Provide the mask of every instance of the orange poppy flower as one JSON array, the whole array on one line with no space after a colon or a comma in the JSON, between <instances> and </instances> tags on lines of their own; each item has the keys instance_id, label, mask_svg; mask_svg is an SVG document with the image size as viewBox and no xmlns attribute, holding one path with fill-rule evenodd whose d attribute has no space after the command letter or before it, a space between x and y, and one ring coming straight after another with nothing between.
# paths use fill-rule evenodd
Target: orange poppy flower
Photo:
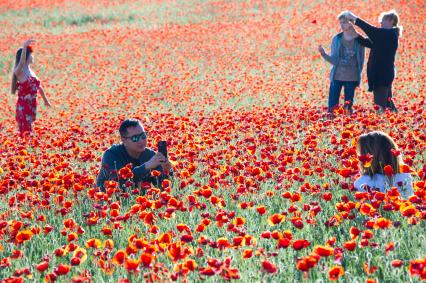
<instances>
[{"instance_id":1,"label":"orange poppy flower","mask_svg":"<svg viewBox=\"0 0 426 283\"><path fill-rule=\"evenodd\" d=\"M126 251L122 250L118 250L115 254L112 260L113 263L120 265L122 265L125 261L127 257L127 255Z\"/></svg>"},{"instance_id":2,"label":"orange poppy flower","mask_svg":"<svg viewBox=\"0 0 426 283\"><path fill-rule=\"evenodd\" d=\"M25 230L17 233L16 238L16 242L17 244L21 244L25 242L30 240L33 235L33 232L29 230Z\"/></svg>"},{"instance_id":3,"label":"orange poppy flower","mask_svg":"<svg viewBox=\"0 0 426 283\"><path fill-rule=\"evenodd\" d=\"M271 215L268 220L269 225L274 226L280 223L285 220L285 216L284 215L275 213L276 214Z\"/></svg>"},{"instance_id":4,"label":"orange poppy flower","mask_svg":"<svg viewBox=\"0 0 426 283\"><path fill-rule=\"evenodd\" d=\"M138 268L141 261L139 260L141 259L135 259L127 258L126 257L124 266L128 272L138 272Z\"/></svg>"},{"instance_id":5,"label":"orange poppy flower","mask_svg":"<svg viewBox=\"0 0 426 283\"><path fill-rule=\"evenodd\" d=\"M194 259L189 259L185 261L182 266L183 268L190 271L194 271L198 266Z\"/></svg>"},{"instance_id":6,"label":"orange poppy flower","mask_svg":"<svg viewBox=\"0 0 426 283\"><path fill-rule=\"evenodd\" d=\"M391 227L392 225L392 221L389 220L382 217L380 217L375 221L374 228L376 229L378 228L383 229L387 229Z\"/></svg>"},{"instance_id":7,"label":"orange poppy flower","mask_svg":"<svg viewBox=\"0 0 426 283\"><path fill-rule=\"evenodd\" d=\"M361 232L360 231L357 227L352 226L350 229L350 234L352 239L356 239Z\"/></svg>"},{"instance_id":8,"label":"orange poppy flower","mask_svg":"<svg viewBox=\"0 0 426 283\"><path fill-rule=\"evenodd\" d=\"M251 249L247 249L243 251L242 254L243 259L247 259L252 257L253 255L253 250Z\"/></svg>"},{"instance_id":9,"label":"orange poppy flower","mask_svg":"<svg viewBox=\"0 0 426 283\"><path fill-rule=\"evenodd\" d=\"M319 246L321 245L315 246L314 251L314 252L323 257L327 257L333 255L334 253L334 248L329 247L325 246Z\"/></svg>"},{"instance_id":10,"label":"orange poppy flower","mask_svg":"<svg viewBox=\"0 0 426 283\"><path fill-rule=\"evenodd\" d=\"M363 267L364 270L367 275L370 275L377 271L378 267L376 266L371 266L371 268L367 262L364 262Z\"/></svg>"},{"instance_id":11,"label":"orange poppy flower","mask_svg":"<svg viewBox=\"0 0 426 283\"><path fill-rule=\"evenodd\" d=\"M92 239L87 240L85 244L86 247L88 248L90 248L88 247L97 249L101 247L102 243L99 239L92 238Z\"/></svg>"}]
</instances>

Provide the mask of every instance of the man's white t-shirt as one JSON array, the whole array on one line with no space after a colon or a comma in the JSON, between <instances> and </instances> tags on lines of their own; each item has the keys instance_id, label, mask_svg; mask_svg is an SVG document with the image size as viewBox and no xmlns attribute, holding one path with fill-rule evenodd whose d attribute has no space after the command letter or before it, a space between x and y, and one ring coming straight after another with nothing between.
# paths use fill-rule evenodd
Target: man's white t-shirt
<instances>
[{"instance_id":1,"label":"man's white t-shirt","mask_svg":"<svg viewBox=\"0 0 426 283\"><path fill-rule=\"evenodd\" d=\"M381 192L385 192L393 187L397 187L401 195L406 198L409 196L413 195L412 182L412 178L411 174L407 173L401 173L393 175L393 184L389 184L388 178L382 174L376 174L371 177L368 175L363 175L355 181L354 186L358 191L365 191L365 185L372 189L377 189Z\"/></svg>"}]
</instances>

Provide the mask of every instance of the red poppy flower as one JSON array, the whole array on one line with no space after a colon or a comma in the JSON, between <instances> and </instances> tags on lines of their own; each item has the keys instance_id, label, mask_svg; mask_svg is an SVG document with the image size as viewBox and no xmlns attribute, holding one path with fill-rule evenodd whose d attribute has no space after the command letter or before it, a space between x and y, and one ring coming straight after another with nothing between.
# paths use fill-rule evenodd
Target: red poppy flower
<instances>
[{"instance_id":1,"label":"red poppy flower","mask_svg":"<svg viewBox=\"0 0 426 283\"><path fill-rule=\"evenodd\" d=\"M411 260L409 264L409 271L412 277L413 276L418 276L423 280L425 280L426 278L426 258L422 259Z\"/></svg>"},{"instance_id":2,"label":"red poppy flower","mask_svg":"<svg viewBox=\"0 0 426 283\"><path fill-rule=\"evenodd\" d=\"M66 275L70 270L72 268L68 265L60 264L56 267L58 268L55 268L54 273L58 275L58 276L62 275Z\"/></svg>"},{"instance_id":3,"label":"red poppy flower","mask_svg":"<svg viewBox=\"0 0 426 283\"><path fill-rule=\"evenodd\" d=\"M151 176L156 177L160 176L161 174L161 172L157 170L152 170L151 172Z\"/></svg>"},{"instance_id":4,"label":"red poppy flower","mask_svg":"<svg viewBox=\"0 0 426 283\"><path fill-rule=\"evenodd\" d=\"M335 281L339 279L339 277L343 276L345 272L344 271L343 267L339 266L334 266L330 268L329 273L329 280L334 281Z\"/></svg>"},{"instance_id":5,"label":"red poppy flower","mask_svg":"<svg viewBox=\"0 0 426 283\"><path fill-rule=\"evenodd\" d=\"M279 240L278 238L278 243L277 247L278 249L283 248L288 248L290 246L291 242L291 240L287 238L280 238Z\"/></svg>"},{"instance_id":6,"label":"red poppy flower","mask_svg":"<svg viewBox=\"0 0 426 283\"><path fill-rule=\"evenodd\" d=\"M390 177L391 176L394 174L394 170L393 169L390 165L386 165L383 169L383 171L385 175Z\"/></svg>"},{"instance_id":7,"label":"red poppy flower","mask_svg":"<svg viewBox=\"0 0 426 283\"><path fill-rule=\"evenodd\" d=\"M257 207L256 209L259 214L262 215L266 213L266 209L265 206L262 205L262 206Z\"/></svg>"},{"instance_id":8,"label":"red poppy flower","mask_svg":"<svg viewBox=\"0 0 426 283\"><path fill-rule=\"evenodd\" d=\"M344 247L349 251L351 251L355 250L356 246L356 244L355 240L350 240L352 241L348 241L344 243Z\"/></svg>"},{"instance_id":9,"label":"red poppy flower","mask_svg":"<svg viewBox=\"0 0 426 283\"><path fill-rule=\"evenodd\" d=\"M268 273L277 273L278 269L277 266L269 261L265 260L266 261L262 261L262 266L263 270L267 272Z\"/></svg>"},{"instance_id":10,"label":"red poppy flower","mask_svg":"<svg viewBox=\"0 0 426 283\"><path fill-rule=\"evenodd\" d=\"M349 177L349 175L350 177L352 173L352 169L346 168L342 168L344 169L340 169L338 173L339 173L339 175L345 178Z\"/></svg>"},{"instance_id":11,"label":"red poppy flower","mask_svg":"<svg viewBox=\"0 0 426 283\"><path fill-rule=\"evenodd\" d=\"M293 243L293 249L296 250L300 250L309 246L310 244L310 242L304 239L298 239L300 240L295 240Z\"/></svg>"},{"instance_id":12,"label":"red poppy flower","mask_svg":"<svg viewBox=\"0 0 426 283\"><path fill-rule=\"evenodd\" d=\"M36 268L39 272L43 272L49 268L49 262L47 261L43 261L37 265Z\"/></svg>"},{"instance_id":13,"label":"red poppy flower","mask_svg":"<svg viewBox=\"0 0 426 283\"><path fill-rule=\"evenodd\" d=\"M394 260L391 262L392 267L397 268L401 267L403 265L403 261L402 261L398 259Z\"/></svg>"},{"instance_id":14,"label":"red poppy flower","mask_svg":"<svg viewBox=\"0 0 426 283\"><path fill-rule=\"evenodd\" d=\"M144 252L146 253L143 253L140 257L140 261L144 267L151 267L152 264L155 258L154 255Z\"/></svg>"}]
</instances>

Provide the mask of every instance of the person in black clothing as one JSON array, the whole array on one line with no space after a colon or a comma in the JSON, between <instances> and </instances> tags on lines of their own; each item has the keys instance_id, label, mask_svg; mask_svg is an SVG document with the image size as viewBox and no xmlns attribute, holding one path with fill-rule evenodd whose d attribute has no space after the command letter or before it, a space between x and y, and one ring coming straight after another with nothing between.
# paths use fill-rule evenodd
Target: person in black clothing
<instances>
[{"instance_id":1,"label":"person in black clothing","mask_svg":"<svg viewBox=\"0 0 426 283\"><path fill-rule=\"evenodd\" d=\"M139 120L133 119L127 119L121 123L119 130L122 143L113 145L103 154L102 161L102 165L96 180L96 186L104 190L105 181L113 180L118 182L121 189L128 187L137 186L142 182L149 182L157 186L161 186L162 180L172 175L172 166L162 153L156 152L146 147L147 145L147 134L144 129ZM131 163L133 176L131 181L124 179L119 176L119 170ZM161 173L160 176L152 176L151 171L156 170Z\"/></svg>"},{"instance_id":2,"label":"person in black clothing","mask_svg":"<svg viewBox=\"0 0 426 283\"><path fill-rule=\"evenodd\" d=\"M402 28L398 26L399 20L399 15L393 10L381 14L380 18L381 28L375 27L363 20L359 18L349 11L345 13L346 17L357 26L361 28L365 33L369 37L365 38L357 34L356 39L360 44L371 49L368 60L367 67L367 72L369 91L373 91L374 97L374 103L380 106L380 111L384 111L388 107L391 111L398 112L392 100L392 85L395 75L394 64L395 56L398 46L398 40Z\"/></svg>"}]
</instances>

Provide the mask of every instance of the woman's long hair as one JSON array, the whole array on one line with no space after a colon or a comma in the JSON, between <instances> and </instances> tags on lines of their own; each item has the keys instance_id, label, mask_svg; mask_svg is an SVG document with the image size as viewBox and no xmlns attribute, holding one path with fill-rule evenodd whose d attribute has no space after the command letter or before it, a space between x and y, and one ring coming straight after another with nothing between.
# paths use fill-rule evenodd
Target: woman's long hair
<instances>
[{"instance_id":1,"label":"woman's long hair","mask_svg":"<svg viewBox=\"0 0 426 283\"><path fill-rule=\"evenodd\" d=\"M394 9L389 11L381 13L379 20L380 21L383 19L390 20L392 23L393 27L397 30L398 34L398 36L400 36L402 35L403 27L398 23L400 22L398 13Z\"/></svg>"},{"instance_id":2,"label":"woman's long hair","mask_svg":"<svg viewBox=\"0 0 426 283\"><path fill-rule=\"evenodd\" d=\"M14 94L16 93L17 87L17 77L14 73L14 69L16 68L20 61L23 50L23 48L22 47L17 50L16 55L15 63L14 67L12 71L12 76L11 89L11 93ZM26 52L26 62L30 56L32 52L32 48L29 46L28 45Z\"/></svg>"},{"instance_id":3,"label":"woman's long hair","mask_svg":"<svg viewBox=\"0 0 426 283\"><path fill-rule=\"evenodd\" d=\"M393 151L397 151L398 147L391 137L385 133L380 131L374 131L369 133L361 135L358 140L357 146L357 150L360 155L371 155L372 157L371 163L367 167L362 164L361 169L361 174L366 175L372 176L376 174L384 174L384 168L387 164L392 167L394 174L400 173L400 165L402 164L402 160L401 156L391 152Z\"/></svg>"}]
</instances>

